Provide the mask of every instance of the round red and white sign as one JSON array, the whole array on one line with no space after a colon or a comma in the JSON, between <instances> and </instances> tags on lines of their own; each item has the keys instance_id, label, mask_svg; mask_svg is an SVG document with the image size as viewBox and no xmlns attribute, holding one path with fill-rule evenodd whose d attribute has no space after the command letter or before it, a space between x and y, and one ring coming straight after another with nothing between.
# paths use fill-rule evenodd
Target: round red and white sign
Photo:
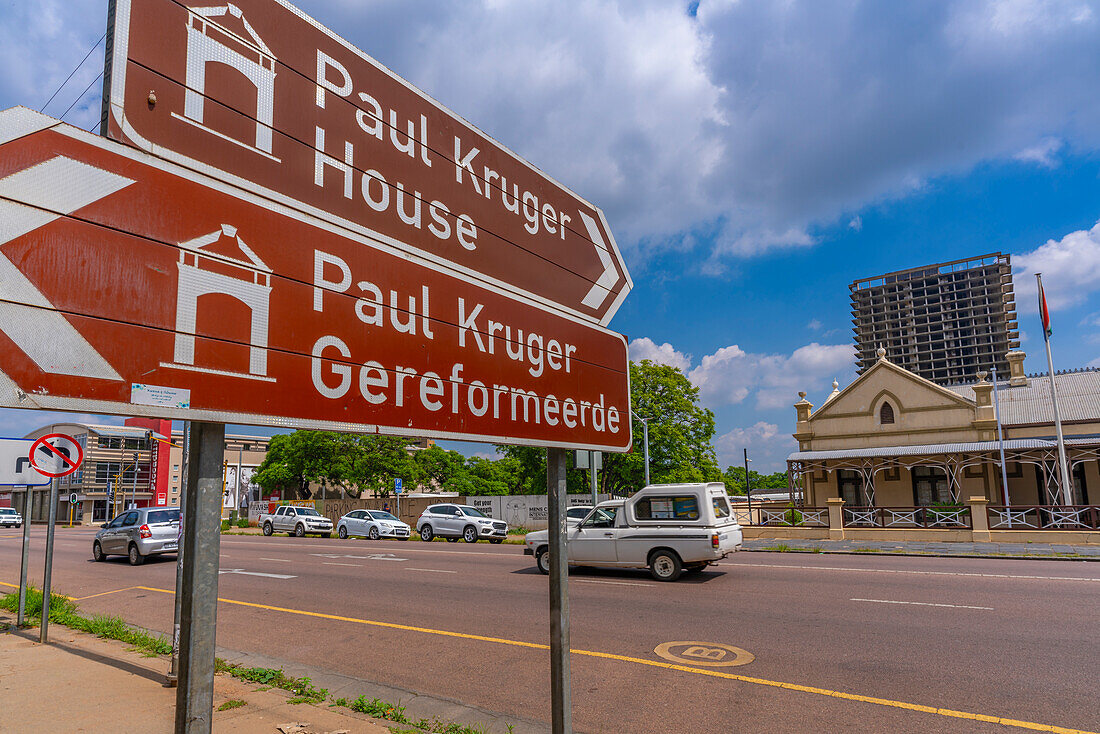
<instances>
[{"instance_id":1,"label":"round red and white sign","mask_svg":"<svg viewBox=\"0 0 1100 734\"><path fill-rule=\"evenodd\" d=\"M47 477L62 477L76 472L83 460L83 449L75 439L65 434L56 433L43 436L32 444L29 454L30 461L35 470Z\"/></svg>"}]
</instances>

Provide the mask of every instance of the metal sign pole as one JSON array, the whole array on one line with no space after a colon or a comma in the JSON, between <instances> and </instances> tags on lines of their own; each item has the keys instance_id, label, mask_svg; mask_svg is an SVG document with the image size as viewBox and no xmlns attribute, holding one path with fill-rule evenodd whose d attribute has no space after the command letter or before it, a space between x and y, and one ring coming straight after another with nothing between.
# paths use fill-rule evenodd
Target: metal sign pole
<instances>
[{"instance_id":1,"label":"metal sign pole","mask_svg":"<svg viewBox=\"0 0 1100 734\"><path fill-rule=\"evenodd\" d=\"M225 425L193 421L187 457L188 473L185 489L187 517L183 527L183 572L180 607L179 671L176 702L175 734L210 734L212 723L215 643Z\"/></svg>"},{"instance_id":2,"label":"metal sign pole","mask_svg":"<svg viewBox=\"0 0 1100 734\"><path fill-rule=\"evenodd\" d=\"M566 734L571 731L571 700L570 647L568 596L568 567L566 551L567 534L566 513L566 449L548 448L547 453L547 478L550 578L550 593L552 728L553 734Z\"/></svg>"},{"instance_id":3,"label":"metal sign pole","mask_svg":"<svg viewBox=\"0 0 1100 734\"><path fill-rule=\"evenodd\" d=\"M30 526L32 503L32 489L29 485L25 487L24 510L22 519L23 525L22 551L17 618L17 626L22 626L24 622L29 558Z\"/></svg>"},{"instance_id":4,"label":"metal sign pole","mask_svg":"<svg viewBox=\"0 0 1100 734\"><path fill-rule=\"evenodd\" d=\"M54 478L50 486L49 497L48 520L42 593L43 597L40 624L40 644L48 643L48 628L51 591L53 551L60 479Z\"/></svg>"},{"instance_id":5,"label":"metal sign pole","mask_svg":"<svg viewBox=\"0 0 1100 734\"><path fill-rule=\"evenodd\" d=\"M177 540L177 557L175 594L174 599L173 648L169 671L165 677L169 686L177 686L179 667L179 653L181 602L183 583L184 555L183 550L183 531L186 514L186 504L187 492L183 491L180 496L180 525ZM191 421L185 421L183 425L182 458L182 485L186 490L189 475L188 468L190 429Z\"/></svg>"},{"instance_id":6,"label":"metal sign pole","mask_svg":"<svg viewBox=\"0 0 1100 734\"><path fill-rule=\"evenodd\" d=\"M591 451L589 456L590 462L590 480L593 506L598 505L598 491L597 484L596 461L596 451Z\"/></svg>"}]
</instances>

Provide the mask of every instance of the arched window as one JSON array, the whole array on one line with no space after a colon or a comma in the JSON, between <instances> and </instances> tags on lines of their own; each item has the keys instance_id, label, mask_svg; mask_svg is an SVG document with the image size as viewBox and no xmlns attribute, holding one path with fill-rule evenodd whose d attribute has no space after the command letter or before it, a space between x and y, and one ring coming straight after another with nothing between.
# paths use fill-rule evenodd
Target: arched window
<instances>
[{"instance_id":1,"label":"arched window","mask_svg":"<svg viewBox=\"0 0 1100 734\"><path fill-rule=\"evenodd\" d=\"M895 423L894 411L890 403L884 402L880 409L880 424L891 424Z\"/></svg>"}]
</instances>

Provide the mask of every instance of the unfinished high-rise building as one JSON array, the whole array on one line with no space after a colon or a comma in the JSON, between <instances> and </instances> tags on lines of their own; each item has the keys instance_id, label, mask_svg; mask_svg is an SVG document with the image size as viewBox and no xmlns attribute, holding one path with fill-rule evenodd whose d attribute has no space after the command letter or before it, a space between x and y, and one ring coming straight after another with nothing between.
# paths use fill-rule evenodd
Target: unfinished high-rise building
<instances>
[{"instance_id":1,"label":"unfinished high-rise building","mask_svg":"<svg viewBox=\"0 0 1100 734\"><path fill-rule=\"evenodd\" d=\"M979 371L989 372L994 365L1000 375L1008 375L1007 353L1019 347L1010 261L1009 254L993 253L988 255L905 270L855 281L850 286L858 371L862 373L876 362L878 347L884 348L890 361L934 382L946 384L973 380Z\"/></svg>"}]
</instances>

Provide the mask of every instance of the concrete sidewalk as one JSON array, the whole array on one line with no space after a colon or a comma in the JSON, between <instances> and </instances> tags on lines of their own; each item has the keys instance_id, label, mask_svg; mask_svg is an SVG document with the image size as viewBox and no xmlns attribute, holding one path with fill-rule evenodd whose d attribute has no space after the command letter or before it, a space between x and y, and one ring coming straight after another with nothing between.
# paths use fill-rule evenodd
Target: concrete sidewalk
<instances>
[{"instance_id":1,"label":"concrete sidewalk","mask_svg":"<svg viewBox=\"0 0 1100 734\"><path fill-rule=\"evenodd\" d=\"M39 645L37 628L0 634L0 730L15 732L139 732L153 734L173 732L176 689L163 686L168 662L163 658L142 656L122 643L98 638L57 625L50 625L50 645ZM237 680L225 674L214 678L213 731L237 734L337 734L389 734L388 724L341 707L288 704L288 693ZM244 701L244 705L220 712L216 709L229 701ZM0 627L15 623L11 615L0 611Z\"/></svg>"},{"instance_id":2,"label":"concrete sidewalk","mask_svg":"<svg viewBox=\"0 0 1100 734\"><path fill-rule=\"evenodd\" d=\"M812 552L843 554L867 554L969 557L990 557L1032 559L1084 560L1100 561L1100 545L1076 545L1032 543L894 541L820 540L765 538L746 539L743 546L744 551L779 551Z\"/></svg>"}]
</instances>

